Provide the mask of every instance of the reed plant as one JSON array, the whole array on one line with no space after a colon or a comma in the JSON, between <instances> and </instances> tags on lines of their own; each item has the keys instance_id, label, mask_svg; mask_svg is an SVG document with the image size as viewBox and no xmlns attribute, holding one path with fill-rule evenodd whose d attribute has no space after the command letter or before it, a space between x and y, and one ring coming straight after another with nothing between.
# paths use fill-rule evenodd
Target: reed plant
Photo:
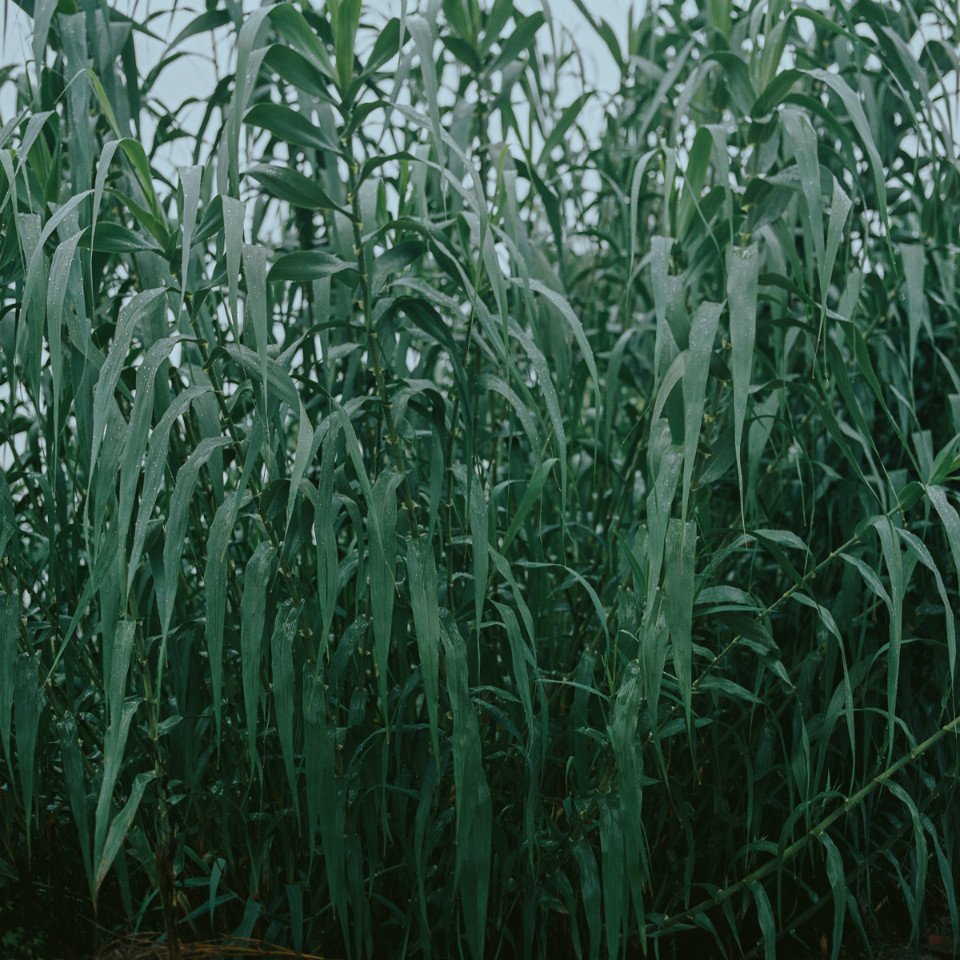
<instances>
[{"instance_id":1,"label":"reed plant","mask_svg":"<svg viewBox=\"0 0 960 960\"><path fill-rule=\"evenodd\" d=\"M171 11L92 0L16 0L33 20L31 58L0 73L15 109L0 125L0 864L3 878L52 912L94 917L107 929L163 930L171 957L191 939L248 936L330 957L670 957L698 950L772 957L818 935L836 960L845 936L869 940L877 903L898 904L914 945L926 932L932 891L942 898L957 948L959 698L955 682L960 534L960 310L958 306L957 13L948 2L652 2L631 13L627 40L577 2L621 75L612 97L587 86L576 41L548 9L525 14L510 0L436 0L389 20L357 0L249 5L211 0L167 43ZM165 85L198 35L231 54L207 99L170 105ZM145 64L142 40L161 41L162 55Z\"/></svg>"}]
</instances>

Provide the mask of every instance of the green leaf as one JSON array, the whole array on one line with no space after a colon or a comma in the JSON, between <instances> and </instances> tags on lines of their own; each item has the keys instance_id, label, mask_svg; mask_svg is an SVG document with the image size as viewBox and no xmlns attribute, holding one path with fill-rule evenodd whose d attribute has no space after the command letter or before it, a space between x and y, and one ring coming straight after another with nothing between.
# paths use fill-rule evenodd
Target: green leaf
<instances>
[{"instance_id":1,"label":"green leaf","mask_svg":"<svg viewBox=\"0 0 960 960\"><path fill-rule=\"evenodd\" d=\"M671 519L667 527L664 566L664 602L667 624L669 629L675 669L686 718L692 751L694 747L692 704L692 615L694 596L696 553L696 523Z\"/></svg>"},{"instance_id":2,"label":"green leaf","mask_svg":"<svg viewBox=\"0 0 960 960\"><path fill-rule=\"evenodd\" d=\"M652 608L655 593L659 587L665 540L673 502L683 462L683 451L671 442L672 438L666 420L655 419L651 428L650 441L650 470L653 488L646 498L647 517L649 530L646 581L648 586L647 605Z\"/></svg>"},{"instance_id":3,"label":"green leaf","mask_svg":"<svg viewBox=\"0 0 960 960\"><path fill-rule=\"evenodd\" d=\"M123 453L120 466L120 487L119 506L116 521L120 543L126 543L136 497L137 484L141 476L141 468L149 434L150 420L152 416L159 369L162 363L167 360L179 342L179 338L165 338L152 344L138 369L134 402L126 434Z\"/></svg>"},{"instance_id":4,"label":"green leaf","mask_svg":"<svg viewBox=\"0 0 960 960\"><path fill-rule=\"evenodd\" d=\"M282 255L276 260L270 269L267 277L268 281L289 281L304 283L336 276L348 271L356 271L356 266L341 260L333 254L318 250L308 250Z\"/></svg>"},{"instance_id":5,"label":"green leaf","mask_svg":"<svg viewBox=\"0 0 960 960\"><path fill-rule=\"evenodd\" d=\"M266 540L258 545L247 564L244 579L240 615L242 682L248 751L252 770L257 769L257 730L261 687L260 678L269 584L273 577L276 558L275 548Z\"/></svg>"},{"instance_id":6,"label":"green leaf","mask_svg":"<svg viewBox=\"0 0 960 960\"><path fill-rule=\"evenodd\" d=\"M581 323L565 298L539 281L531 280L529 284L530 290L542 296L562 315L579 347L584 362L593 382L593 396L597 411L601 408L600 379L594 354ZM565 503L566 473L561 470L561 494ZM599 420L595 419L595 440L599 432ZM565 457L561 457L561 462L565 462Z\"/></svg>"},{"instance_id":7,"label":"green leaf","mask_svg":"<svg viewBox=\"0 0 960 960\"><path fill-rule=\"evenodd\" d=\"M334 474L336 445L339 440L340 430L329 429L323 443L314 520L315 537L317 546L317 564L316 587L321 620L321 631L320 635L321 653L325 651L336 608L336 600L338 591L339 555L334 525L337 518L338 508L334 503Z\"/></svg>"},{"instance_id":8,"label":"green leaf","mask_svg":"<svg viewBox=\"0 0 960 960\"><path fill-rule=\"evenodd\" d=\"M905 283L906 307L909 341L909 361L911 372L915 366L917 343L921 326L925 328L929 338L933 340L933 332L930 325L929 310L924 288L925 284L926 250L922 244L905 244L898 247L902 258Z\"/></svg>"},{"instance_id":9,"label":"green leaf","mask_svg":"<svg viewBox=\"0 0 960 960\"><path fill-rule=\"evenodd\" d=\"M293 643L298 631L299 608L289 605L277 616L271 638L271 671L276 720L287 779L292 796L295 811L299 817L299 794L295 763L294 741L295 685Z\"/></svg>"},{"instance_id":10,"label":"green leaf","mask_svg":"<svg viewBox=\"0 0 960 960\"><path fill-rule=\"evenodd\" d=\"M113 819L97 860L95 879L95 903L100 889L123 844L129 833L146 788L157 777L153 771L137 774L129 797L121 810Z\"/></svg>"},{"instance_id":11,"label":"green leaf","mask_svg":"<svg viewBox=\"0 0 960 960\"><path fill-rule=\"evenodd\" d=\"M898 536L905 544L909 553L927 568L932 573L938 593L943 604L945 619L945 631L948 661L952 682L955 671L956 657L956 630L954 613L941 572L931 552L920 538L907 530L895 527Z\"/></svg>"},{"instance_id":12,"label":"green leaf","mask_svg":"<svg viewBox=\"0 0 960 960\"><path fill-rule=\"evenodd\" d=\"M642 687L639 676L639 665L630 661L626 666L614 702L609 731L610 741L617 765L617 781L619 786L620 828L622 835L627 884L633 900L635 917L642 939L646 933L645 911L642 891L648 875L648 859L642 824L642 760L637 748L636 728L640 713Z\"/></svg>"},{"instance_id":13,"label":"green leaf","mask_svg":"<svg viewBox=\"0 0 960 960\"><path fill-rule=\"evenodd\" d=\"M624 839L620 819L620 810L615 793L598 799L602 882L604 918L608 956L618 957L622 930L626 916L626 905L627 887L622 881L626 871Z\"/></svg>"},{"instance_id":14,"label":"green leaf","mask_svg":"<svg viewBox=\"0 0 960 960\"><path fill-rule=\"evenodd\" d=\"M368 535L370 554L369 577L374 636L374 671L379 691L384 721L389 731L389 712L387 699L388 683L388 658L393 625L393 609L396 590L397 520L397 489L403 479L402 475L386 470L377 479L373 487L373 499L368 505Z\"/></svg>"},{"instance_id":15,"label":"green leaf","mask_svg":"<svg viewBox=\"0 0 960 960\"><path fill-rule=\"evenodd\" d=\"M167 48L168 51L178 46L185 40L202 33L208 33L220 27L230 23L230 15L227 9L216 9L207 11L195 17L169 44Z\"/></svg>"},{"instance_id":16,"label":"green leaf","mask_svg":"<svg viewBox=\"0 0 960 960\"><path fill-rule=\"evenodd\" d=\"M409 269L426 251L426 245L418 240L408 240L394 246L380 255L375 257L370 267L370 289L372 298L379 297L389 277L394 274L402 272L406 274L411 273Z\"/></svg>"},{"instance_id":17,"label":"green leaf","mask_svg":"<svg viewBox=\"0 0 960 960\"><path fill-rule=\"evenodd\" d=\"M334 33L337 76L341 93L344 98L353 78L355 41L361 10L361 0L340 0L335 15Z\"/></svg>"},{"instance_id":18,"label":"green leaf","mask_svg":"<svg viewBox=\"0 0 960 960\"><path fill-rule=\"evenodd\" d=\"M579 870L582 901L586 916L589 935L589 955L592 960L598 960L602 941L601 886L595 858L590 844L584 837L573 846L572 853Z\"/></svg>"},{"instance_id":19,"label":"green leaf","mask_svg":"<svg viewBox=\"0 0 960 960\"><path fill-rule=\"evenodd\" d=\"M902 554L894 534L893 523L886 517L877 517L873 524L879 537L885 564L890 581L890 595L888 605L890 619L889 628L890 643L887 660L887 763L891 762L892 758L899 680L903 617L906 580Z\"/></svg>"},{"instance_id":20,"label":"green leaf","mask_svg":"<svg viewBox=\"0 0 960 960\"><path fill-rule=\"evenodd\" d=\"M956 886L951 870L950 862L947 857L940 842L937 830L928 816L922 816L921 820L935 850L939 869L940 881L943 885L952 934L952 949L956 954L960 933L960 918L955 890Z\"/></svg>"},{"instance_id":21,"label":"green leaf","mask_svg":"<svg viewBox=\"0 0 960 960\"><path fill-rule=\"evenodd\" d=\"M825 259L825 242L822 210L821 171L818 155L818 140L810 120L804 112L792 107L786 107L781 114L784 128L791 140L796 157L801 187L806 206L809 233L813 243L817 265L821 265L821 272ZM823 292L823 278L821 273L821 297L826 296Z\"/></svg>"},{"instance_id":22,"label":"green leaf","mask_svg":"<svg viewBox=\"0 0 960 960\"><path fill-rule=\"evenodd\" d=\"M91 250L91 236L92 238L92 248L96 253L131 254L148 251L161 252L161 247L153 240L121 224L109 222L100 222L96 228L96 233L92 234L90 228L85 229L81 237L80 247Z\"/></svg>"},{"instance_id":23,"label":"green leaf","mask_svg":"<svg viewBox=\"0 0 960 960\"><path fill-rule=\"evenodd\" d=\"M478 724L468 688L466 645L451 615L445 610L440 620L445 657L446 683L453 720L452 747L456 796L456 850L455 881L461 892L467 939L474 957L483 957L484 953L491 861L492 802L484 770Z\"/></svg>"},{"instance_id":24,"label":"green leaf","mask_svg":"<svg viewBox=\"0 0 960 960\"><path fill-rule=\"evenodd\" d=\"M91 896L95 898L96 892L90 846L90 836L86 781L84 775L79 735L76 720L72 713L66 713L59 723L60 745L68 797L76 826L83 864L87 877Z\"/></svg>"},{"instance_id":25,"label":"green leaf","mask_svg":"<svg viewBox=\"0 0 960 960\"><path fill-rule=\"evenodd\" d=\"M96 98L100 105L104 117L107 121L115 137L120 141L125 138L117 120L112 104L99 78L93 70L87 69L85 73L94 91Z\"/></svg>"},{"instance_id":26,"label":"green leaf","mask_svg":"<svg viewBox=\"0 0 960 960\"><path fill-rule=\"evenodd\" d=\"M516 689L524 712L526 723L532 737L534 733L534 721L533 706L530 691L530 679L527 664L528 659L535 664L535 653L524 642L516 615L511 607L493 600L494 605L500 614L506 631L511 652L511 660Z\"/></svg>"},{"instance_id":27,"label":"green leaf","mask_svg":"<svg viewBox=\"0 0 960 960\"><path fill-rule=\"evenodd\" d=\"M103 773L95 815L94 847L95 879L95 897L112 862L105 854L105 847L111 816L113 792L122 767L130 725L141 702L140 698L126 699L125 695L137 624L128 618L118 625L113 649L105 666L104 686L107 699L107 725L103 751ZM126 831L115 842L121 843Z\"/></svg>"},{"instance_id":28,"label":"green leaf","mask_svg":"<svg viewBox=\"0 0 960 960\"><path fill-rule=\"evenodd\" d=\"M714 690L733 700L751 704L762 705L763 701L740 684L723 677L713 676L704 676L698 686L698 690L704 692Z\"/></svg>"},{"instance_id":29,"label":"green leaf","mask_svg":"<svg viewBox=\"0 0 960 960\"><path fill-rule=\"evenodd\" d=\"M281 142L333 154L339 154L339 146L329 141L323 131L300 113L286 106L272 103L257 103L245 112L244 119L246 124L264 129Z\"/></svg>"},{"instance_id":30,"label":"green leaf","mask_svg":"<svg viewBox=\"0 0 960 960\"><path fill-rule=\"evenodd\" d=\"M334 907L344 920L348 917L346 884L345 880L344 835L335 769L336 730L328 724L325 715L326 708L321 686L308 681L303 684L304 752L308 815L308 835L313 835L319 822L326 877ZM361 621L356 627L366 630L366 621Z\"/></svg>"},{"instance_id":31,"label":"green leaf","mask_svg":"<svg viewBox=\"0 0 960 960\"><path fill-rule=\"evenodd\" d=\"M199 207L201 184L201 170L197 165L179 168L182 197L181 225L182 239L180 301L177 316L182 314L186 297L189 274L190 250Z\"/></svg>"},{"instance_id":32,"label":"green leaf","mask_svg":"<svg viewBox=\"0 0 960 960\"><path fill-rule=\"evenodd\" d=\"M269 194L298 208L314 210L343 210L329 198L316 181L289 167L266 164L258 164L246 171L245 175L254 178L266 189Z\"/></svg>"},{"instance_id":33,"label":"green leaf","mask_svg":"<svg viewBox=\"0 0 960 960\"><path fill-rule=\"evenodd\" d=\"M285 518L284 539L288 537L297 497L300 490L300 485L315 449L314 444L314 432L304 405L300 401L299 408L299 426L297 436L297 444L290 479Z\"/></svg>"},{"instance_id":34,"label":"green leaf","mask_svg":"<svg viewBox=\"0 0 960 960\"><path fill-rule=\"evenodd\" d=\"M238 310L239 276L242 264L243 236L243 225L245 206L242 202L230 197L222 197L222 209L224 236L224 250L227 270L228 298L234 338L237 339L239 324Z\"/></svg>"},{"instance_id":35,"label":"green leaf","mask_svg":"<svg viewBox=\"0 0 960 960\"><path fill-rule=\"evenodd\" d=\"M509 37L501 41L501 51L488 68L486 72L491 73L503 69L508 65L512 64L534 43L535 35L545 21L544 14L538 11L527 16L518 18L516 27Z\"/></svg>"},{"instance_id":36,"label":"green leaf","mask_svg":"<svg viewBox=\"0 0 960 960\"><path fill-rule=\"evenodd\" d=\"M765 960L776 960L776 922L770 902L765 890L759 881L749 884L749 891L753 897L764 942L764 954Z\"/></svg>"},{"instance_id":37,"label":"green leaf","mask_svg":"<svg viewBox=\"0 0 960 960\"><path fill-rule=\"evenodd\" d=\"M284 3L268 8L269 15L281 36L294 48L313 63L331 80L336 79L336 73L326 47L316 31L301 11L295 5Z\"/></svg>"},{"instance_id":38,"label":"green leaf","mask_svg":"<svg viewBox=\"0 0 960 960\"><path fill-rule=\"evenodd\" d=\"M736 466L740 491L741 521L745 530L744 501L745 492L741 456L744 424L746 415L748 393L751 380L756 333L757 295L759 264L758 248L755 244L743 249L731 249L728 254L727 271L727 291L731 345Z\"/></svg>"},{"instance_id":39,"label":"green leaf","mask_svg":"<svg viewBox=\"0 0 960 960\"><path fill-rule=\"evenodd\" d=\"M145 468L143 475L142 495L138 505L133 544L127 557L127 574L126 591L130 592L135 575L138 570L152 514L162 488L162 480L167 456L170 432L174 422L188 410L191 403L210 392L212 388L207 386L193 385L182 392L168 407L151 433Z\"/></svg>"},{"instance_id":40,"label":"green leaf","mask_svg":"<svg viewBox=\"0 0 960 960\"><path fill-rule=\"evenodd\" d=\"M388 61L401 53L400 46L401 35L400 20L394 16L378 32L374 46L369 55L363 69L363 77L368 77L375 72Z\"/></svg>"},{"instance_id":41,"label":"green leaf","mask_svg":"<svg viewBox=\"0 0 960 960\"><path fill-rule=\"evenodd\" d=\"M438 584L433 546L424 536L407 542L406 562L410 601L419 656L432 742L435 755L439 754L439 684L440 612L438 600Z\"/></svg>"},{"instance_id":42,"label":"green leaf","mask_svg":"<svg viewBox=\"0 0 960 960\"><path fill-rule=\"evenodd\" d=\"M583 0L574 0L576 7L606 44L619 69L623 72L623 56L615 33L606 21L601 18L599 21L595 20L586 6Z\"/></svg>"},{"instance_id":43,"label":"green leaf","mask_svg":"<svg viewBox=\"0 0 960 960\"><path fill-rule=\"evenodd\" d=\"M871 129L862 105L856 94L841 76L819 68L809 71L810 75L832 89L838 95L854 125L868 158L869 166L872 172L881 221L888 237L890 233L890 226L888 212L884 168Z\"/></svg>"},{"instance_id":44,"label":"green leaf","mask_svg":"<svg viewBox=\"0 0 960 960\"><path fill-rule=\"evenodd\" d=\"M329 89L329 77L308 58L299 53L289 45L277 43L270 46L264 58L264 64L272 69L288 83L304 93L324 101L332 100Z\"/></svg>"},{"instance_id":45,"label":"green leaf","mask_svg":"<svg viewBox=\"0 0 960 960\"><path fill-rule=\"evenodd\" d=\"M199 478L200 470L215 452L229 445L231 439L224 437L208 437L201 440L178 472L175 487L170 502L163 556L163 568L164 588L160 614L160 621L162 641L161 650L161 667L174 608L181 574L180 566L192 497Z\"/></svg>"},{"instance_id":46,"label":"green leaf","mask_svg":"<svg viewBox=\"0 0 960 960\"><path fill-rule=\"evenodd\" d=\"M789 68L776 74L757 99L752 108L751 115L755 120L762 120L772 113L776 107L780 105L790 91L804 76L804 70Z\"/></svg>"},{"instance_id":47,"label":"green leaf","mask_svg":"<svg viewBox=\"0 0 960 960\"><path fill-rule=\"evenodd\" d=\"M702 303L694 316L690 331L690 343L683 372L684 436L684 455L681 518L686 521L690 490L702 423L710 361L722 306L715 303Z\"/></svg>"},{"instance_id":48,"label":"green leaf","mask_svg":"<svg viewBox=\"0 0 960 960\"><path fill-rule=\"evenodd\" d=\"M78 244L82 236L82 232L77 232L58 246L51 262L47 295L46 313L51 373L53 390L54 422L60 423L60 410L63 385L63 356L62 333L65 318L64 313L67 291L77 279L79 272L73 266ZM60 435L59 431L54 435L53 461L59 461L59 451Z\"/></svg>"},{"instance_id":49,"label":"green leaf","mask_svg":"<svg viewBox=\"0 0 960 960\"><path fill-rule=\"evenodd\" d=\"M122 307L119 314L114 341L102 368L94 390L93 405L93 438L90 465L91 474L96 464L99 450L107 424L108 412L114 400L114 394L136 327L165 294L164 289L154 289L137 294Z\"/></svg>"},{"instance_id":50,"label":"green leaf","mask_svg":"<svg viewBox=\"0 0 960 960\"><path fill-rule=\"evenodd\" d=\"M228 565L227 551L239 509L240 492L234 492L227 496L218 508L210 528L207 544L207 556L204 574L206 615L204 626L211 676L211 689L218 744L222 739L222 708L223 646Z\"/></svg>"},{"instance_id":51,"label":"green leaf","mask_svg":"<svg viewBox=\"0 0 960 960\"><path fill-rule=\"evenodd\" d=\"M458 60L474 73L479 74L483 69L478 50L467 41L457 36L446 35L440 38L444 47Z\"/></svg>"},{"instance_id":52,"label":"green leaf","mask_svg":"<svg viewBox=\"0 0 960 960\"><path fill-rule=\"evenodd\" d=\"M300 401L297 388L287 371L282 368L277 361L265 353L262 359L254 351L242 345L229 344L225 350L225 354L240 367L246 376L265 385L269 396L281 401L293 410L298 410Z\"/></svg>"},{"instance_id":53,"label":"green leaf","mask_svg":"<svg viewBox=\"0 0 960 960\"><path fill-rule=\"evenodd\" d=\"M37 664L32 656L21 655L17 662L15 692L13 706L14 722L16 733L16 754L26 828L26 838L28 855L32 849L32 831L34 795L37 784L37 750L40 718L44 707L44 696L40 686Z\"/></svg>"},{"instance_id":54,"label":"green leaf","mask_svg":"<svg viewBox=\"0 0 960 960\"><path fill-rule=\"evenodd\" d=\"M833 896L834 906L834 915L833 930L831 940L831 960L837 960L842 945L847 891L842 859L836 846L827 834L822 834L819 838L826 851L826 872Z\"/></svg>"},{"instance_id":55,"label":"green leaf","mask_svg":"<svg viewBox=\"0 0 960 960\"><path fill-rule=\"evenodd\" d=\"M444 163L442 146L443 140L440 118L438 94L438 81L433 54L433 36L427 22L420 15L407 19L407 27L413 39L420 61L420 67L435 146L441 167Z\"/></svg>"},{"instance_id":56,"label":"green leaf","mask_svg":"<svg viewBox=\"0 0 960 960\"><path fill-rule=\"evenodd\" d=\"M538 166L542 166L545 158L549 160L552 150L563 143L571 126L576 122L588 100L593 96L592 91L587 91L570 104L564 111L546 139L540 155Z\"/></svg>"},{"instance_id":57,"label":"green leaf","mask_svg":"<svg viewBox=\"0 0 960 960\"><path fill-rule=\"evenodd\" d=\"M19 606L16 595L5 591L0 594L0 740L6 758L11 781L13 777L13 756L10 749L11 743L12 714L17 678L17 638L19 634Z\"/></svg>"}]
</instances>

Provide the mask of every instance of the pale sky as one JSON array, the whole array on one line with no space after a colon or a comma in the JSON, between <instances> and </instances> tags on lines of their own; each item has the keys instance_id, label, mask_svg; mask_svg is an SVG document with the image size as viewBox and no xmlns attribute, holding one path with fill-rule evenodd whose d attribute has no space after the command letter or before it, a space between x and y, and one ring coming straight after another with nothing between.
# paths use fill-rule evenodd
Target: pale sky
<instances>
[{"instance_id":1,"label":"pale sky","mask_svg":"<svg viewBox=\"0 0 960 960\"><path fill-rule=\"evenodd\" d=\"M183 43L179 49L193 51L197 56L183 57L164 71L154 91L167 106L176 107L188 96L204 97L213 87L216 75L230 72L231 51L226 44L220 51L211 49L208 35L199 35ZM590 27L571 0L516 0L516 7L526 13L549 7L554 20L574 35L583 57L588 86L611 93L619 86L619 74L605 45ZM32 58L32 22L16 4L7 1L0 12L0 19L4 19L0 64L23 63ZM585 5L595 17L606 19L617 34L621 46L625 44L630 0L585 0ZM171 40L204 6L195 0L191 5L179 5L174 17L161 16L151 23L152 32ZM115 5L142 20L148 10L168 10L176 0L122 0ZM365 20L374 22L378 13L384 16L399 15L402 0L364 0ZM138 65L144 75L162 54L162 45L143 41L138 43ZM0 116L9 120L13 107L13 98L8 88L0 91ZM416 0L407 0L408 14L417 8ZM252 9L256 3L246 0L243 7ZM430 0L422 0L425 7ZM226 29L218 32L226 36Z\"/></svg>"}]
</instances>

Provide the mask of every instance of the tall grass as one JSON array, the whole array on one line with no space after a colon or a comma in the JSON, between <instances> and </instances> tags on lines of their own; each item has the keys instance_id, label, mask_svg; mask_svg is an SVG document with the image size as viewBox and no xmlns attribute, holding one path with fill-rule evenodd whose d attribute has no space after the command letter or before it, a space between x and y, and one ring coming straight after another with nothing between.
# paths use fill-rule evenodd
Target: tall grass
<instances>
[{"instance_id":1,"label":"tall grass","mask_svg":"<svg viewBox=\"0 0 960 960\"><path fill-rule=\"evenodd\" d=\"M868 938L871 906L887 895L903 905L913 943L926 932L928 890L945 896L956 942L958 704L955 618L960 560L960 398L957 275L960 176L955 134L958 22L946 3L800 5L661 2L631 16L627 49L606 22L585 13L621 71L620 93L606 101L582 85L577 46L547 11L523 15L508 1L448 0L385 22L355 0L257 7L208 3L154 65L138 63L135 36L162 33L160 10L135 19L97 0L17 0L34 19L33 60L2 75L16 87L17 111L0 128L0 448L6 469L0 484L0 863L50 909L95 914L109 928L164 929L168 943L233 933L333 956L671 956L697 935L734 957L824 930L833 960L845 934ZM194 35L211 34L233 51L193 133L183 106L163 103L163 78ZM592 139L587 121L603 107L603 134ZM169 175L171 150L192 160Z\"/></svg>"}]
</instances>

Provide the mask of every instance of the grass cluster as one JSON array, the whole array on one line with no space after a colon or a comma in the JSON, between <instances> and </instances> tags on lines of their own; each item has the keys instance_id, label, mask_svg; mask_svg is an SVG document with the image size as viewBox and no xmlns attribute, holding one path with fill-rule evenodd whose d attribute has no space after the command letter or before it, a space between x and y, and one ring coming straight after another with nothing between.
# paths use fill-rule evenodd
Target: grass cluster
<instances>
[{"instance_id":1,"label":"grass cluster","mask_svg":"<svg viewBox=\"0 0 960 960\"><path fill-rule=\"evenodd\" d=\"M924 934L927 889L941 890L957 937L959 701L955 680L960 534L960 309L958 305L957 18L949 3L656 2L632 15L626 48L606 22L588 17L622 74L611 99L584 88L577 45L547 11L522 14L511 1L443 0L386 21L354 0L252 6L209 0L153 65L138 63L138 38L163 35L169 10L131 16L104 0L16 0L34 20L32 59L0 73L18 104L0 130L0 865L32 897L109 927L164 928L171 942L229 934L347 957L666 957L697 935L728 956L775 952L815 914L835 960L845 933L868 938L870 904L898 898L914 943ZM164 81L198 34L231 51L228 69L202 106L164 103ZM603 112L598 138L583 125Z\"/></svg>"}]
</instances>

